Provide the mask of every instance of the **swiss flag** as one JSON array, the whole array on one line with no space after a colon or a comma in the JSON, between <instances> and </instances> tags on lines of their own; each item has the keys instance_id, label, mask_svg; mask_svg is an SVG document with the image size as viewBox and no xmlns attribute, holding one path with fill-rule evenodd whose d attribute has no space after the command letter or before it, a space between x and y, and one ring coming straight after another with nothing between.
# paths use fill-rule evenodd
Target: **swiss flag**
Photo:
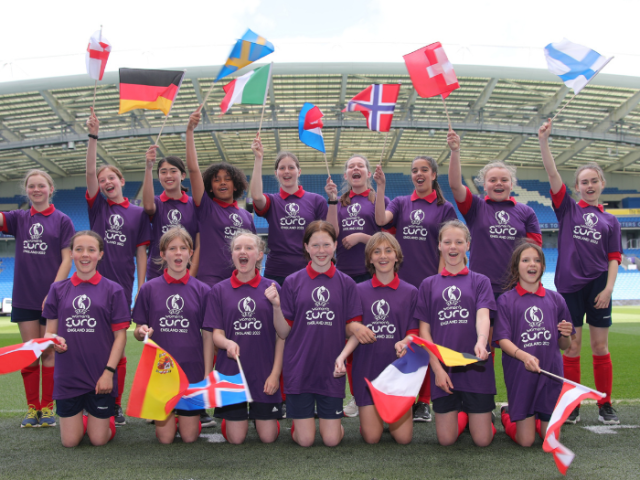
<instances>
[{"instance_id":1,"label":"swiss flag","mask_svg":"<svg viewBox=\"0 0 640 480\"><path fill-rule=\"evenodd\" d=\"M420 97L427 98L440 95L445 98L454 90L460 88L455 72L452 65L449 61L440 42L436 42L411 53L403 56L414 87Z\"/></svg>"}]
</instances>

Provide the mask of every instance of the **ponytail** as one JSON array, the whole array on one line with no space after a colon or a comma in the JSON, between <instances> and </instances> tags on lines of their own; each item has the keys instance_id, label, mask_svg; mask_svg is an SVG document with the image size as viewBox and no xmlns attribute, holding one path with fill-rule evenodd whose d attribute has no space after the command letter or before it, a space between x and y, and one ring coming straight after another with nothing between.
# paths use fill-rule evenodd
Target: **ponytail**
<instances>
[{"instance_id":1,"label":"ponytail","mask_svg":"<svg viewBox=\"0 0 640 480\"><path fill-rule=\"evenodd\" d=\"M436 192L437 198L437 205L440 206L444 205L446 201L442 192L441 188L439 184L436 176L436 179L433 180L432 185L432 189Z\"/></svg>"}]
</instances>

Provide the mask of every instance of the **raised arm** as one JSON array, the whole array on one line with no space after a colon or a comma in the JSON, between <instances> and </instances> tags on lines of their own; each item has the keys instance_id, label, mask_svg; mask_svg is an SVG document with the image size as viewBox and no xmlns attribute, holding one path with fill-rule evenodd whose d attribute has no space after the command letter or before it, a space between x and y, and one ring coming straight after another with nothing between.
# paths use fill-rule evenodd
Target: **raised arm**
<instances>
[{"instance_id":1,"label":"raised arm","mask_svg":"<svg viewBox=\"0 0 640 480\"><path fill-rule=\"evenodd\" d=\"M326 221L333 225L337 236L340 230L339 226L338 217L338 208L337 203L328 205L328 209L326 219ZM332 181L331 177L328 177L326 183L325 188L325 192L327 193L329 201L338 201L338 190L336 184Z\"/></svg>"},{"instance_id":2,"label":"raised arm","mask_svg":"<svg viewBox=\"0 0 640 480\"><path fill-rule=\"evenodd\" d=\"M375 221L378 226L383 226L389 223L393 220L393 214L385 209L385 195L386 179L381 166L377 165L374 175L374 179L377 185L376 201L375 206Z\"/></svg>"},{"instance_id":3,"label":"raised arm","mask_svg":"<svg viewBox=\"0 0 640 480\"><path fill-rule=\"evenodd\" d=\"M186 161L192 188L192 194L193 200L196 206L199 206L203 197L205 190L202 174L199 167L196 148L195 144L194 131L200 120L201 114L199 109L190 115L186 133Z\"/></svg>"},{"instance_id":4,"label":"raised arm","mask_svg":"<svg viewBox=\"0 0 640 480\"><path fill-rule=\"evenodd\" d=\"M99 190L99 185L97 177L97 139L89 137L86 156L86 175L87 191L90 198L95 197ZM87 125L90 135L98 136L99 128L99 121L95 115L93 107L91 107L91 114L87 121Z\"/></svg>"},{"instance_id":5,"label":"raised arm","mask_svg":"<svg viewBox=\"0 0 640 480\"><path fill-rule=\"evenodd\" d=\"M466 198L466 189L462 182L462 176L460 160L460 138L454 130L450 129L447 136L447 142L451 152L449 168L448 172L449 184L454 196L455 202L462 203Z\"/></svg>"},{"instance_id":6,"label":"raised arm","mask_svg":"<svg viewBox=\"0 0 640 480\"><path fill-rule=\"evenodd\" d=\"M255 157L253 170L250 185L250 195L253 200L254 207L258 210L262 210L266 205L266 198L263 193L262 169L263 163L264 151L259 134L253 141L251 147Z\"/></svg>"},{"instance_id":7,"label":"raised arm","mask_svg":"<svg viewBox=\"0 0 640 480\"><path fill-rule=\"evenodd\" d=\"M194 241L195 243L194 248L194 252L191 260L190 275L194 277L197 277L199 267L200 253L200 233L198 232Z\"/></svg>"},{"instance_id":8,"label":"raised arm","mask_svg":"<svg viewBox=\"0 0 640 480\"><path fill-rule=\"evenodd\" d=\"M539 141L542 157L544 167L548 175L552 193L558 193L562 187L563 182L557 170L554 159L549 146L549 139L552 128L552 123L551 119L548 119L547 123L543 124L539 129Z\"/></svg>"},{"instance_id":9,"label":"raised arm","mask_svg":"<svg viewBox=\"0 0 640 480\"><path fill-rule=\"evenodd\" d=\"M145 171L142 192L142 203L145 213L150 216L155 214L156 210L154 199L153 174L153 169L156 159L156 153L157 145L151 145L146 153Z\"/></svg>"},{"instance_id":10,"label":"raised arm","mask_svg":"<svg viewBox=\"0 0 640 480\"><path fill-rule=\"evenodd\" d=\"M136 252L136 264L137 272L138 288L138 292L145 281L148 257L147 256L147 245L138 245ZM137 291L136 296L137 298Z\"/></svg>"}]
</instances>

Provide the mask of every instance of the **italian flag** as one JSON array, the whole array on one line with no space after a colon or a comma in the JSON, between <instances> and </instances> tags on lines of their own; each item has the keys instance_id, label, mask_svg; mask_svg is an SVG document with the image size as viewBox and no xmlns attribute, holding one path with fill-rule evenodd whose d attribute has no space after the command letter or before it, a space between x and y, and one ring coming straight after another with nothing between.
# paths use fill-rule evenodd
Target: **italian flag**
<instances>
[{"instance_id":1,"label":"italian flag","mask_svg":"<svg viewBox=\"0 0 640 480\"><path fill-rule=\"evenodd\" d=\"M264 103L270 75L270 69L271 65L267 65L250 72L236 79L224 86L225 96L220 105L223 114L227 112L234 103L254 105L261 105Z\"/></svg>"}]
</instances>

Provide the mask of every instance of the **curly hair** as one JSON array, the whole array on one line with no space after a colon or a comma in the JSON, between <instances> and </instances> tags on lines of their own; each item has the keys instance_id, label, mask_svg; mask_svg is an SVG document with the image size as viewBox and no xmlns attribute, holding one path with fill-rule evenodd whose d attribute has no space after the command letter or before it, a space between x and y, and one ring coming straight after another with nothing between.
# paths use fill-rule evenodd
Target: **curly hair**
<instances>
[{"instance_id":1,"label":"curly hair","mask_svg":"<svg viewBox=\"0 0 640 480\"><path fill-rule=\"evenodd\" d=\"M241 197L248 188L248 183L244 172L238 168L225 162L221 162L209 166L202 175L206 193L212 200L214 197L212 186L212 181L222 169L230 175L234 187L233 200L236 200Z\"/></svg>"}]
</instances>

